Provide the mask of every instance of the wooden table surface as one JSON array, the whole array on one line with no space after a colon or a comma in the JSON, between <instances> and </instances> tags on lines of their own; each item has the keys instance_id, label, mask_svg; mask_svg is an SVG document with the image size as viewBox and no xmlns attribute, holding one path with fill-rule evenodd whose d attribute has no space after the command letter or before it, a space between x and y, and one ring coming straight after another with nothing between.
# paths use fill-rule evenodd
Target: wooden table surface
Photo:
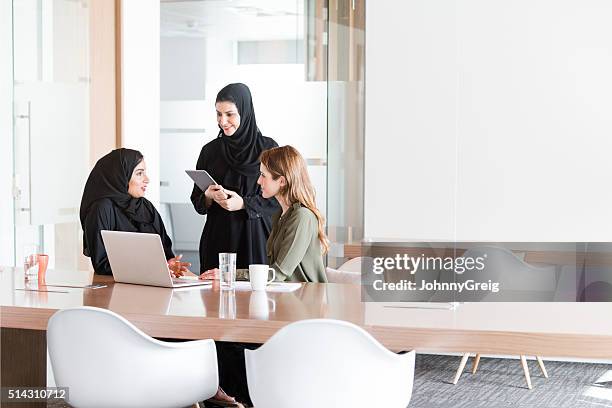
<instances>
[{"instance_id":1,"label":"wooden table surface","mask_svg":"<svg viewBox=\"0 0 612 408\"><path fill-rule=\"evenodd\" d=\"M49 285L58 284L84 285L92 282L92 272L62 271L48 270L46 289L59 292L23 291L24 283L21 269L5 268L0 273L0 319L2 328L45 330L49 317L59 309L82 306L93 306L109 309L122 315L151 336L164 338L193 339L209 338L225 341L263 343L280 328L294 321L315 318L340 319L360 325L391 350L412 350L434 352L479 352L485 354L515 354L612 359L612 303L467 303L459 305L455 310L418 308L412 304L390 303L361 303L359 285L302 283L297 290L290 292L253 292L249 290L222 291L215 287L199 287L179 290L115 283L108 277L95 277L95 281L107 283L107 287L100 289L64 288ZM35 283L31 288L39 289Z\"/></svg>"}]
</instances>

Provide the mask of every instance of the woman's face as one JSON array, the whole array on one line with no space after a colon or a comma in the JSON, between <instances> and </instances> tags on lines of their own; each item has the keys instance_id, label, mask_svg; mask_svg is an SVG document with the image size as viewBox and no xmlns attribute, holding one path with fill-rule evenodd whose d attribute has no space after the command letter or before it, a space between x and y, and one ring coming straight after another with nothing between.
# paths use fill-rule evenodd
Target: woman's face
<instances>
[{"instance_id":1,"label":"woman's face","mask_svg":"<svg viewBox=\"0 0 612 408\"><path fill-rule=\"evenodd\" d=\"M136 198L144 197L149 180L148 176L146 174L146 165L143 158L135 168L133 172L130 180L128 186L128 193L131 197Z\"/></svg>"},{"instance_id":2,"label":"woman's face","mask_svg":"<svg viewBox=\"0 0 612 408\"><path fill-rule=\"evenodd\" d=\"M231 102L218 102L215 104L217 116L217 120L218 124L223 131L226 136L232 136L236 132L240 125L240 116L237 108L235 104Z\"/></svg>"},{"instance_id":3,"label":"woman's face","mask_svg":"<svg viewBox=\"0 0 612 408\"><path fill-rule=\"evenodd\" d=\"M272 176L266 167L262 164L260 164L260 175L257 182L261 187L262 191L262 196L265 198L275 197L278 193L281 187L285 185L285 179L282 175L275 180L272 177Z\"/></svg>"}]
</instances>

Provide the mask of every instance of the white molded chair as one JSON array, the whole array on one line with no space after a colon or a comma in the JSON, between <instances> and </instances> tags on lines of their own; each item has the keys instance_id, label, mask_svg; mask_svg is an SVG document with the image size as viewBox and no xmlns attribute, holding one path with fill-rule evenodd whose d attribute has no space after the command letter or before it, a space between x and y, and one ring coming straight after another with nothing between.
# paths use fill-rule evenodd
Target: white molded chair
<instances>
[{"instance_id":1,"label":"white molded chair","mask_svg":"<svg viewBox=\"0 0 612 408\"><path fill-rule=\"evenodd\" d=\"M213 340L204 340L170 343L151 338L122 317L108 310L92 307L59 310L49 319L47 331L48 348L57 387L69 387L67 402L76 407L108 408L137 407L159 408L184 407L214 396L218 387L218 378L216 348Z\"/></svg>"},{"instance_id":2,"label":"white molded chair","mask_svg":"<svg viewBox=\"0 0 612 408\"><path fill-rule=\"evenodd\" d=\"M349 322L326 319L314 319L295 322L284 327L257 350L245 350L247 380L250 396L256 408L366 407L404 408L408 405L412 392L414 375L415 351L398 355L388 350L363 329Z\"/></svg>"},{"instance_id":3,"label":"white molded chair","mask_svg":"<svg viewBox=\"0 0 612 408\"><path fill-rule=\"evenodd\" d=\"M338 269L334 269L327 266L326 273L328 283L340 283L361 284L361 273L357 272L352 272L342 271Z\"/></svg>"},{"instance_id":4,"label":"white molded chair","mask_svg":"<svg viewBox=\"0 0 612 408\"><path fill-rule=\"evenodd\" d=\"M362 264L369 266L373 264L373 258L369 257L356 257L351 259L350 259L339 267L338 270L346 272L356 272L361 274L362 268Z\"/></svg>"},{"instance_id":5,"label":"white molded chair","mask_svg":"<svg viewBox=\"0 0 612 408\"><path fill-rule=\"evenodd\" d=\"M326 267L326 273L329 283L344 283L361 284L362 272L362 262L367 266L373 264L373 259L369 257L357 257L349 260L336 269Z\"/></svg>"}]
</instances>

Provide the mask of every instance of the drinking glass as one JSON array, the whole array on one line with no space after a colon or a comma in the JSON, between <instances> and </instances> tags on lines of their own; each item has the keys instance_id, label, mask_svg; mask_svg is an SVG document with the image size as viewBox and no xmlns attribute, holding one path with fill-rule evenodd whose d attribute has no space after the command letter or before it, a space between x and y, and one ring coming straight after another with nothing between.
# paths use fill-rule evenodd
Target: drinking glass
<instances>
[{"instance_id":1,"label":"drinking glass","mask_svg":"<svg viewBox=\"0 0 612 408\"><path fill-rule=\"evenodd\" d=\"M236 253L219 253L219 257L220 281L222 290L232 290L235 288L236 274Z\"/></svg>"},{"instance_id":2,"label":"drinking glass","mask_svg":"<svg viewBox=\"0 0 612 408\"><path fill-rule=\"evenodd\" d=\"M23 246L24 270L24 277L26 281L37 280L38 278L38 246L34 244L27 244Z\"/></svg>"}]
</instances>

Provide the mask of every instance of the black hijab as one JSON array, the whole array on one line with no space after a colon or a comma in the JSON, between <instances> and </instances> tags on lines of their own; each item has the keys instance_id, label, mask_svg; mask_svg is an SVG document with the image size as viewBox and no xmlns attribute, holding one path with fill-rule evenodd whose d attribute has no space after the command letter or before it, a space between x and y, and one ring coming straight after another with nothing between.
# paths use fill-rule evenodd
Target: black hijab
<instances>
[{"instance_id":1,"label":"black hijab","mask_svg":"<svg viewBox=\"0 0 612 408\"><path fill-rule=\"evenodd\" d=\"M155 220L156 211L152 203L144 197L134 198L128 194L128 185L135 167L142 161L143 156L139 151L123 148L112 151L97 161L89 176L85 186L81 202L80 213L81 226L85 229L85 220L93 204L100 199L108 198L118 207L122 210L135 227L141 232L160 233L158 224Z\"/></svg>"},{"instance_id":2,"label":"black hijab","mask_svg":"<svg viewBox=\"0 0 612 408\"><path fill-rule=\"evenodd\" d=\"M233 171L245 176L254 176L259 174L259 159L262 151L265 150L263 137L257 126L250 90L245 84L239 83L234 83L226 86L220 90L216 98L216 102L231 102L235 104L238 110L240 117L240 124L236 132L231 136L225 136L221 127L218 136L222 138L222 155Z\"/></svg>"}]
</instances>

